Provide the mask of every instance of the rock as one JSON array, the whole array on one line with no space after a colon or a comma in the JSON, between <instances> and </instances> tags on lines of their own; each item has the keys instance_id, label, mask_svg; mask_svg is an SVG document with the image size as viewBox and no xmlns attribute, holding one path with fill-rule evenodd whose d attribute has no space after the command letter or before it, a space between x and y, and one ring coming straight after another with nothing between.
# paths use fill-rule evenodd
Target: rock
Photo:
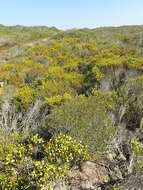
<instances>
[{"instance_id":1,"label":"rock","mask_svg":"<svg viewBox=\"0 0 143 190\"><path fill-rule=\"evenodd\" d=\"M105 167L95 163L89 161L85 161L80 167L80 171L79 169L75 174L74 172L71 174L74 179L74 183L76 180L77 186L78 186L80 190L96 190L100 189L100 185L103 184L109 180L108 171Z\"/></svg>"}]
</instances>

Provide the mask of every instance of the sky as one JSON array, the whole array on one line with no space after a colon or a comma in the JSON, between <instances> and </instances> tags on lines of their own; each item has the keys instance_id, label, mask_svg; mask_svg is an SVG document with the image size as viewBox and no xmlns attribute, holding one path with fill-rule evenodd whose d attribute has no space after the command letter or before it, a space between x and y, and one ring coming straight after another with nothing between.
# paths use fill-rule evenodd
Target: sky
<instances>
[{"instance_id":1,"label":"sky","mask_svg":"<svg viewBox=\"0 0 143 190\"><path fill-rule=\"evenodd\" d=\"M105 26L110 26L133 25L143 25L143 0L0 0L0 24L9 25L24 25L28 26L43 25L50 26L48 27L54 26L60 29L83 28L93 28Z\"/></svg>"}]
</instances>

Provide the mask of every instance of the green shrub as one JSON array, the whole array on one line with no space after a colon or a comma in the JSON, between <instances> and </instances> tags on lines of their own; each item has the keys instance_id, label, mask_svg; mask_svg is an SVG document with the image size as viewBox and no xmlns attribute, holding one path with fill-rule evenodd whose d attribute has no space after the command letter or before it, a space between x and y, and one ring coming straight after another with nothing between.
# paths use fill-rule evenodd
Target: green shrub
<instances>
[{"instance_id":1,"label":"green shrub","mask_svg":"<svg viewBox=\"0 0 143 190\"><path fill-rule=\"evenodd\" d=\"M81 96L74 98L57 108L54 108L52 112L49 116L48 123L49 126L55 129L57 133L61 130L65 134L69 135L75 138L79 141L82 141L83 144L88 145L89 150L93 152L101 150L105 150L107 144L113 135L115 131L115 127L113 125L113 119L110 110L111 110L113 105L106 95L104 96L99 93L96 94L96 95L88 97L88 98L84 96Z\"/></svg>"}]
</instances>

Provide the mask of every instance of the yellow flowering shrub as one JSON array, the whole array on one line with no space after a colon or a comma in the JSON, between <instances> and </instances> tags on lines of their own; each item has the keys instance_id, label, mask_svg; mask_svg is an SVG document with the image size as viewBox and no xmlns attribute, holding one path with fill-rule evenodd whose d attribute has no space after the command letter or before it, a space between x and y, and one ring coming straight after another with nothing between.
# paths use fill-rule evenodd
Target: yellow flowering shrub
<instances>
[{"instance_id":1,"label":"yellow flowering shrub","mask_svg":"<svg viewBox=\"0 0 143 190\"><path fill-rule=\"evenodd\" d=\"M71 99L71 95L67 93L62 94L64 95L60 95L54 96L50 98L45 97L45 102L49 105L53 107L53 106L60 105L64 102L70 100Z\"/></svg>"},{"instance_id":2,"label":"yellow flowering shrub","mask_svg":"<svg viewBox=\"0 0 143 190\"><path fill-rule=\"evenodd\" d=\"M44 142L42 138L40 138L38 134L27 136L26 139L16 133L15 137L13 134L9 136L9 141L6 143L4 143L5 139L0 139L0 190L20 190L18 189L30 190L35 189L40 190L43 188L50 189L52 184L53 180L60 179L64 179L67 175L71 166L71 163L79 161L83 161L91 158L90 157L86 150L86 147L81 144L76 142L75 140L68 136L61 134L54 139L53 139L48 142ZM40 159L36 159L32 154L36 154L35 148L40 146L43 151L43 155Z\"/></svg>"},{"instance_id":3,"label":"yellow flowering shrub","mask_svg":"<svg viewBox=\"0 0 143 190\"><path fill-rule=\"evenodd\" d=\"M25 86L21 88L20 88L16 95L15 96L14 101L15 99L16 106L19 108L24 108L24 109L28 108L29 105L33 103L34 103L35 99L35 94L36 96L35 90L29 87Z\"/></svg>"},{"instance_id":4,"label":"yellow flowering shrub","mask_svg":"<svg viewBox=\"0 0 143 190\"><path fill-rule=\"evenodd\" d=\"M64 135L65 134L59 134L54 140L50 140L46 146L45 147L45 152L47 156L48 161L51 163L58 163L62 164L67 163L75 163L79 161L90 160L90 157L87 151L85 146L80 143L77 143L72 137Z\"/></svg>"}]
</instances>

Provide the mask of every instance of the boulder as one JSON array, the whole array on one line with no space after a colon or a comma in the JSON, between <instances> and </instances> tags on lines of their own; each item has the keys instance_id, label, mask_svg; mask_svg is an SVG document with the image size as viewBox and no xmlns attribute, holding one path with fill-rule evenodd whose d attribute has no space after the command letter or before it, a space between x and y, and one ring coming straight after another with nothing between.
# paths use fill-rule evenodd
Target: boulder
<instances>
[{"instance_id":1,"label":"boulder","mask_svg":"<svg viewBox=\"0 0 143 190\"><path fill-rule=\"evenodd\" d=\"M69 175L73 182L74 183L77 185L77 190L79 189L82 190L99 190L101 189L100 186L105 183L108 182L109 178L108 174L108 170L106 169L107 168L96 163L90 161L86 161L81 165L79 170L75 172L73 172Z\"/></svg>"}]
</instances>

